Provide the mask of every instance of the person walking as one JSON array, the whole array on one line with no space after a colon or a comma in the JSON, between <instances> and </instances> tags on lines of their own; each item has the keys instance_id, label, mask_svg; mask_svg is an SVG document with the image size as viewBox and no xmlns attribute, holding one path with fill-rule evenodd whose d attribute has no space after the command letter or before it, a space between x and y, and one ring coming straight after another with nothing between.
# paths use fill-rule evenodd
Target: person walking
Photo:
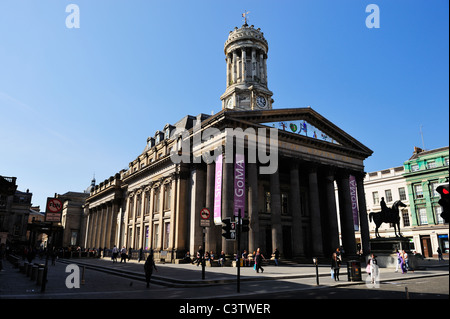
<instances>
[{"instance_id":1,"label":"person walking","mask_svg":"<svg viewBox=\"0 0 450 319\"><path fill-rule=\"evenodd\" d=\"M331 269L333 270L334 278L335 281L339 281L339 277L340 263L340 259L338 258L336 253L334 253L332 254L331 265Z\"/></svg>"},{"instance_id":2,"label":"person walking","mask_svg":"<svg viewBox=\"0 0 450 319\"><path fill-rule=\"evenodd\" d=\"M373 284L377 281L378 281L379 274L379 270L377 262L376 255L372 253L370 262L370 266L371 282Z\"/></svg>"},{"instance_id":3,"label":"person walking","mask_svg":"<svg viewBox=\"0 0 450 319\"><path fill-rule=\"evenodd\" d=\"M276 266L280 265L278 263L280 255L280 253L278 249L279 248L276 248L273 254L275 263Z\"/></svg>"},{"instance_id":4,"label":"person walking","mask_svg":"<svg viewBox=\"0 0 450 319\"><path fill-rule=\"evenodd\" d=\"M117 263L117 258L119 250L118 249L116 246L115 244L112 250L112 261L113 263Z\"/></svg>"},{"instance_id":5,"label":"person walking","mask_svg":"<svg viewBox=\"0 0 450 319\"><path fill-rule=\"evenodd\" d=\"M127 252L125 246L123 246L121 250L121 259L120 263L122 263L123 260L125 264L126 262L127 255L126 252Z\"/></svg>"},{"instance_id":6,"label":"person walking","mask_svg":"<svg viewBox=\"0 0 450 319\"><path fill-rule=\"evenodd\" d=\"M259 273L259 269L261 269L262 274L264 271L264 269L262 267L262 259L266 260L263 254L261 253L260 248L258 248L256 253L255 260L256 267L256 272Z\"/></svg>"},{"instance_id":7,"label":"person walking","mask_svg":"<svg viewBox=\"0 0 450 319\"><path fill-rule=\"evenodd\" d=\"M399 267L401 267L402 263L402 258L400 253L397 248L396 252L397 256L397 262L395 272L398 272Z\"/></svg>"},{"instance_id":8,"label":"person walking","mask_svg":"<svg viewBox=\"0 0 450 319\"><path fill-rule=\"evenodd\" d=\"M440 262L441 260L444 261L443 256L442 250L441 250L439 246L437 250L438 256L438 261Z\"/></svg>"},{"instance_id":9,"label":"person walking","mask_svg":"<svg viewBox=\"0 0 450 319\"><path fill-rule=\"evenodd\" d=\"M157 270L153 257L153 250L151 250L144 265L144 268L146 280L146 287L149 288L151 278L153 271L154 268L157 272Z\"/></svg>"}]
</instances>

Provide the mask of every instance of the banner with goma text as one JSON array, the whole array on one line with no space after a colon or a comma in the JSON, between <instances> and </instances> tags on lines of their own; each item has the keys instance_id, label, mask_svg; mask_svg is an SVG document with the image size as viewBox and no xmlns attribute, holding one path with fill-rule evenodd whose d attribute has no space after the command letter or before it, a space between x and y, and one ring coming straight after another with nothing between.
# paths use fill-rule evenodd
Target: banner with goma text
<instances>
[{"instance_id":1,"label":"banner with goma text","mask_svg":"<svg viewBox=\"0 0 450 319\"><path fill-rule=\"evenodd\" d=\"M239 209L241 212L241 217L243 220L245 213L245 155L236 153L235 157L234 170L234 216L239 216Z\"/></svg>"},{"instance_id":2,"label":"banner with goma text","mask_svg":"<svg viewBox=\"0 0 450 319\"><path fill-rule=\"evenodd\" d=\"M222 187L222 173L223 159L223 155L221 154L217 156L215 163L215 180L214 185L215 183L214 196L214 224L217 225L222 225L221 210Z\"/></svg>"},{"instance_id":3,"label":"banner with goma text","mask_svg":"<svg viewBox=\"0 0 450 319\"><path fill-rule=\"evenodd\" d=\"M358 211L357 190L357 185L355 177L351 174L349 177L351 204L352 208L352 212L354 224L354 229L355 231L359 231L359 220Z\"/></svg>"}]
</instances>

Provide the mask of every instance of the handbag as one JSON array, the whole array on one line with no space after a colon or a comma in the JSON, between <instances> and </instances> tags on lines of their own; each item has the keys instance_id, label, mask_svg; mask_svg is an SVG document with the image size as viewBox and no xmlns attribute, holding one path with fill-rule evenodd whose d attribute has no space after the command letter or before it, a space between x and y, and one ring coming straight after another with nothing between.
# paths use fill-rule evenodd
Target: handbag
<instances>
[{"instance_id":1,"label":"handbag","mask_svg":"<svg viewBox=\"0 0 450 319\"><path fill-rule=\"evenodd\" d=\"M332 268L330 272L331 274L331 278L334 279L334 271Z\"/></svg>"}]
</instances>

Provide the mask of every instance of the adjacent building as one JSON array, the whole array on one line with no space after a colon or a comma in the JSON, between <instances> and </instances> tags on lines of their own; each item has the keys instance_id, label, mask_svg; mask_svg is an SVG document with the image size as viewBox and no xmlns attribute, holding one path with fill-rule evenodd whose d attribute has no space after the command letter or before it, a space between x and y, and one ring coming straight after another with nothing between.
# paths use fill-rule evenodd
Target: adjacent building
<instances>
[{"instance_id":1,"label":"adjacent building","mask_svg":"<svg viewBox=\"0 0 450 319\"><path fill-rule=\"evenodd\" d=\"M388 207L392 206L395 201L400 200L407 206L400 210L400 225L403 236L409 238L412 249L426 257L431 257L436 254L439 246L444 253L449 253L449 246L448 237L449 229L441 217L441 207L438 203L439 195L435 190L437 186L443 183L448 183L449 177L449 148L446 147L425 151L415 146L413 155L401 166L368 173L364 180L366 193L367 213L377 213L381 211L380 201L383 197ZM379 231L382 237L394 237L394 230L391 224L382 224ZM369 229L374 238L375 224L370 222Z\"/></svg>"},{"instance_id":2,"label":"adjacent building","mask_svg":"<svg viewBox=\"0 0 450 319\"><path fill-rule=\"evenodd\" d=\"M24 244L26 241L28 219L31 209L31 204L32 194L28 189L24 192L17 190L16 177L12 177L0 176L0 243L11 243Z\"/></svg>"}]
</instances>

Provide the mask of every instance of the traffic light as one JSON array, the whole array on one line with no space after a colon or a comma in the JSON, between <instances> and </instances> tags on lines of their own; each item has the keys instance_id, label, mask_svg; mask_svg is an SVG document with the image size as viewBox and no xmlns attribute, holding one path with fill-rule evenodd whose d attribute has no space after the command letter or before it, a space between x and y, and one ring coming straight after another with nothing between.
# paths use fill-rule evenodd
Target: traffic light
<instances>
[{"instance_id":1,"label":"traffic light","mask_svg":"<svg viewBox=\"0 0 450 319\"><path fill-rule=\"evenodd\" d=\"M231 221L230 217L222 220L222 232L223 230L222 236L229 240L235 240L236 238L236 223Z\"/></svg>"},{"instance_id":2,"label":"traffic light","mask_svg":"<svg viewBox=\"0 0 450 319\"><path fill-rule=\"evenodd\" d=\"M242 222L242 226L241 231L244 232L248 232L249 230L249 220L247 219L243 219Z\"/></svg>"},{"instance_id":3,"label":"traffic light","mask_svg":"<svg viewBox=\"0 0 450 319\"><path fill-rule=\"evenodd\" d=\"M441 216L444 219L445 223L449 223L449 209L450 199L449 184L445 184L447 185L441 185L436 188L436 190L440 195L441 199L437 202L442 206L443 213L442 211Z\"/></svg>"}]
</instances>

